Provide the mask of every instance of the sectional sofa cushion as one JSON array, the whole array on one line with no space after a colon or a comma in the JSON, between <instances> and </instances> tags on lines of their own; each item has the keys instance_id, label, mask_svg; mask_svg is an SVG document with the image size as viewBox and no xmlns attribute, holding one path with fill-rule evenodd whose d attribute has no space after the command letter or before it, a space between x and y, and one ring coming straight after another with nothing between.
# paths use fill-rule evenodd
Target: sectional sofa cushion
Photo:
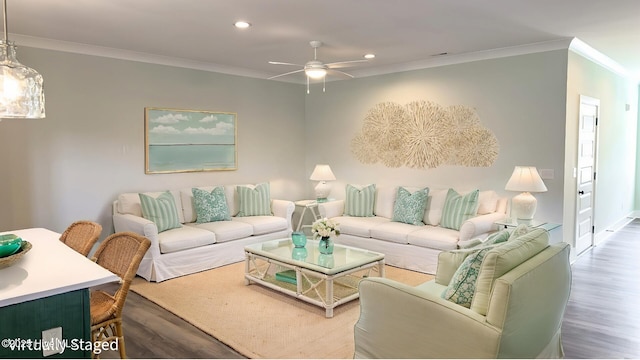
<instances>
[{"instance_id":1,"label":"sectional sofa cushion","mask_svg":"<svg viewBox=\"0 0 640 360\"><path fill-rule=\"evenodd\" d=\"M199 247L215 243L216 242L216 238L215 234L209 231L188 226L181 226L183 227L164 231L158 235L158 240L160 251L162 254L175 252L187 249Z\"/></svg>"},{"instance_id":2,"label":"sectional sofa cushion","mask_svg":"<svg viewBox=\"0 0 640 360\"><path fill-rule=\"evenodd\" d=\"M156 225L159 233L171 229L178 228L181 226L178 216L178 212L173 195L168 190L155 197L145 194L139 194L140 202L141 204L142 216L147 219L153 221Z\"/></svg>"},{"instance_id":3,"label":"sectional sofa cushion","mask_svg":"<svg viewBox=\"0 0 640 360\"><path fill-rule=\"evenodd\" d=\"M390 218L380 217L362 217L343 216L331 218L339 223L340 227L341 235L352 235L367 238L371 237L371 229L380 225L390 222Z\"/></svg>"},{"instance_id":4,"label":"sectional sofa cushion","mask_svg":"<svg viewBox=\"0 0 640 360\"><path fill-rule=\"evenodd\" d=\"M449 189L447 195L443 210L443 213L440 225L443 227L452 229L459 230L463 222L477 214L479 190L475 190L463 195L461 195L453 189Z\"/></svg>"},{"instance_id":5,"label":"sectional sofa cushion","mask_svg":"<svg viewBox=\"0 0 640 360\"><path fill-rule=\"evenodd\" d=\"M241 217L246 216L272 216L271 209L270 188L268 183L255 184L255 187L247 186L237 186L237 190L239 199L239 211L237 215Z\"/></svg>"},{"instance_id":6,"label":"sectional sofa cushion","mask_svg":"<svg viewBox=\"0 0 640 360\"><path fill-rule=\"evenodd\" d=\"M231 221L219 221L200 224L194 223L187 223L186 226L209 231L215 234L216 243L221 243L234 240L248 237L253 235L253 227L249 224L233 220Z\"/></svg>"},{"instance_id":7,"label":"sectional sofa cushion","mask_svg":"<svg viewBox=\"0 0 640 360\"><path fill-rule=\"evenodd\" d=\"M225 192L223 187L216 187L210 192L197 188L193 188L192 190L197 217L196 218L196 223L202 223L216 221L231 220L231 218L226 200Z\"/></svg>"},{"instance_id":8,"label":"sectional sofa cushion","mask_svg":"<svg viewBox=\"0 0 640 360\"><path fill-rule=\"evenodd\" d=\"M456 250L460 235L458 231L437 226L425 226L414 231L408 234L407 239L409 244L439 250Z\"/></svg>"},{"instance_id":9,"label":"sectional sofa cushion","mask_svg":"<svg viewBox=\"0 0 640 360\"><path fill-rule=\"evenodd\" d=\"M429 191L428 188L417 190L412 193L404 187L398 187L393 213L392 221L415 225L424 225L423 221L425 209Z\"/></svg>"},{"instance_id":10,"label":"sectional sofa cushion","mask_svg":"<svg viewBox=\"0 0 640 360\"><path fill-rule=\"evenodd\" d=\"M376 185L372 184L359 188L350 184L346 184L346 191L344 215L360 217L370 217L374 216L374 207L376 191Z\"/></svg>"},{"instance_id":11,"label":"sectional sofa cushion","mask_svg":"<svg viewBox=\"0 0 640 360\"><path fill-rule=\"evenodd\" d=\"M398 222L390 221L378 225L370 229L370 233L371 237L377 239L392 242L404 244L408 244L408 235L417 230L415 225Z\"/></svg>"},{"instance_id":12,"label":"sectional sofa cushion","mask_svg":"<svg viewBox=\"0 0 640 360\"><path fill-rule=\"evenodd\" d=\"M247 217L236 217L232 218L232 222L233 221L241 222L250 225L253 229L253 235L260 235L288 229L287 228L287 223L286 219L280 217L270 216L249 216Z\"/></svg>"}]
</instances>

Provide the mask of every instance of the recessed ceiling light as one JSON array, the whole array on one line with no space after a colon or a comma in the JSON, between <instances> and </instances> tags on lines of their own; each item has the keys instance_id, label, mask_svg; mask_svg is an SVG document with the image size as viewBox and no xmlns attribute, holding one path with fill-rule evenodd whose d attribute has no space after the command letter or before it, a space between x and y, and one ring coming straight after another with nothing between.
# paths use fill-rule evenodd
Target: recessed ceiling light
<instances>
[{"instance_id":1,"label":"recessed ceiling light","mask_svg":"<svg viewBox=\"0 0 640 360\"><path fill-rule=\"evenodd\" d=\"M364 57L366 59L371 59L375 58L375 54L369 53L370 54L365 54Z\"/></svg>"},{"instance_id":2,"label":"recessed ceiling light","mask_svg":"<svg viewBox=\"0 0 640 360\"><path fill-rule=\"evenodd\" d=\"M234 23L234 26L238 28L243 29L247 28L251 26L251 24L245 21L238 21Z\"/></svg>"}]
</instances>

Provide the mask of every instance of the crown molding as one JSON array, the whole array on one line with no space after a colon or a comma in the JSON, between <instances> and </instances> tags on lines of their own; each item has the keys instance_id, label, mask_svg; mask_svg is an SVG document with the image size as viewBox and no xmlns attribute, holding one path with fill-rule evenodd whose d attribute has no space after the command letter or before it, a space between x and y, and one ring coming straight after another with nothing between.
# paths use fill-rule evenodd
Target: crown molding
<instances>
[{"instance_id":1,"label":"crown molding","mask_svg":"<svg viewBox=\"0 0 640 360\"><path fill-rule=\"evenodd\" d=\"M629 72L621 65L615 61L592 47L581 40L577 38L573 38L570 45L569 50L574 52L610 70L619 75L626 77L630 76Z\"/></svg>"},{"instance_id":2,"label":"crown molding","mask_svg":"<svg viewBox=\"0 0 640 360\"><path fill-rule=\"evenodd\" d=\"M433 58L417 61L385 67L381 67L373 69L352 70L351 73L359 77L373 76L397 72L409 71L464 63L492 59L521 55L535 53L564 49L568 49L572 39L570 38L527 44L481 51L432 57Z\"/></svg>"},{"instance_id":3,"label":"crown molding","mask_svg":"<svg viewBox=\"0 0 640 360\"><path fill-rule=\"evenodd\" d=\"M251 70L192 60L145 53L78 43L21 35L11 33L10 37L17 45L36 48L66 52L102 57L125 60L193 69L226 74L233 75L265 79L272 75L265 73Z\"/></svg>"},{"instance_id":4,"label":"crown molding","mask_svg":"<svg viewBox=\"0 0 640 360\"><path fill-rule=\"evenodd\" d=\"M365 77L430 68L491 59L564 49L568 49L595 62L608 69L622 76L629 76L628 72L619 64L577 38L563 38L563 39L501 48L482 51L433 57L428 59L400 64L359 70L354 69L349 72L356 77ZM263 72L211 63L204 62L112 48L15 34L10 34L11 40L22 46L110 58L200 70L238 76L265 79L272 75ZM307 80L279 79L279 81L302 84ZM341 81L336 79L326 81Z\"/></svg>"}]
</instances>

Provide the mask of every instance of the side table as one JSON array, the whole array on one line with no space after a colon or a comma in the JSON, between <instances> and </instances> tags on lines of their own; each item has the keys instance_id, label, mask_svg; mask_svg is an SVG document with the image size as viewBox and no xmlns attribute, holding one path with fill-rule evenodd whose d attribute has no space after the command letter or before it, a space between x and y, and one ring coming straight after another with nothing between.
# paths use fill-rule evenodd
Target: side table
<instances>
[{"instance_id":1,"label":"side table","mask_svg":"<svg viewBox=\"0 0 640 360\"><path fill-rule=\"evenodd\" d=\"M318 208L318 204L316 200L300 200L294 202L296 208L301 208L302 210L301 214L296 227L294 231L300 231L305 228L311 228L312 224L307 224L303 225L305 215L308 211L313 218L312 222L316 220L320 219L320 216Z\"/></svg>"},{"instance_id":2,"label":"side table","mask_svg":"<svg viewBox=\"0 0 640 360\"><path fill-rule=\"evenodd\" d=\"M549 239L550 244L562 242L562 237L561 224L544 222L533 220L526 224L533 228L541 228L547 230L549 233L550 241ZM505 219L505 220L494 222L501 228L508 229L512 229L520 225L516 222L510 219Z\"/></svg>"}]
</instances>

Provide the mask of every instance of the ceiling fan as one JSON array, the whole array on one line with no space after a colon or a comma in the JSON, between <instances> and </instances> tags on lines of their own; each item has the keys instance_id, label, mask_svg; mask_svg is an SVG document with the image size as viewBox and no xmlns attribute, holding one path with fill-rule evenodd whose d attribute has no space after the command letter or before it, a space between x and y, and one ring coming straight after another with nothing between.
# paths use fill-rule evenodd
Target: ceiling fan
<instances>
[{"instance_id":1,"label":"ceiling fan","mask_svg":"<svg viewBox=\"0 0 640 360\"><path fill-rule=\"evenodd\" d=\"M270 77L267 79L273 79L284 76L297 73L304 72L307 80L307 93L309 93L309 79L323 79L323 93L325 90L326 77L328 72L334 72L353 78L355 77L348 73L336 69L342 67L349 66L349 64L369 61L365 59L357 60L344 61L329 63L324 63L317 59L317 49L322 45L322 41L310 41L310 45L314 50L314 58L303 65L285 62L269 61L269 64L295 66L302 67L300 69Z\"/></svg>"}]
</instances>

